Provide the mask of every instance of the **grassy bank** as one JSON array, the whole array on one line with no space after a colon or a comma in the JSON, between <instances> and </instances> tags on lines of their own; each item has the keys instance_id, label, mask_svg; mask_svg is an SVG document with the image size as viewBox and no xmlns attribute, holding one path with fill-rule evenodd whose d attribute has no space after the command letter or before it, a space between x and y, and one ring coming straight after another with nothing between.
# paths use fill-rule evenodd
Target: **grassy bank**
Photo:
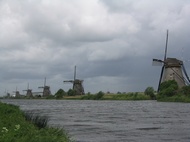
<instances>
[{"instance_id":1,"label":"grassy bank","mask_svg":"<svg viewBox=\"0 0 190 142\"><path fill-rule=\"evenodd\" d=\"M167 97L168 96L164 97L157 97L157 101L164 102L179 102L190 103L190 97L185 96L181 95L173 95L175 96Z\"/></svg>"},{"instance_id":2,"label":"grassy bank","mask_svg":"<svg viewBox=\"0 0 190 142\"><path fill-rule=\"evenodd\" d=\"M31 120L32 116L28 115L28 117L24 117L27 116L20 110L18 106L11 105L2 103L0 101L0 141L5 142L69 142L70 140L67 135L64 131L56 128L51 128L46 126L47 121L45 121L39 117L35 117L35 122ZM40 127L40 124L43 124L43 126Z\"/></svg>"},{"instance_id":3,"label":"grassy bank","mask_svg":"<svg viewBox=\"0 0 190 142\"><path fill-rule=\"evenodd\" d=\"M88 94L81 96L66 96L62 99L75 100L151 100L150 96L146 95L143 93L138 92L134 93L130 92L132 93L118 94L106 94L102 92L100 92L96 94Z\"/></svg>"},{"instance_id":4,"label":"grassy bank","mask_svg":"<svg viewBox=\"0 0 190 142\"><path fill-rule=\"evenodd\" d=\"M105 95L104 98L106 100L135 100L133 101L138 100L151 100L151 98L143 93L139 93L135 92L137 93L131 93L123 94L119 94Z\"/></svg>"}]
</instances>

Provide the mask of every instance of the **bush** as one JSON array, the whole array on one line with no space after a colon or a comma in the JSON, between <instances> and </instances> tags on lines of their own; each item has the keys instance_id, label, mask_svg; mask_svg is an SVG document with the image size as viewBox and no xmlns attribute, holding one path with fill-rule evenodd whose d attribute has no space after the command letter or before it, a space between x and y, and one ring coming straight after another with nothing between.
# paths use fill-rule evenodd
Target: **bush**
<instances>
[{"instance_id":1,"label":"bush","mask_svg":"<svg viewBox=\"0 0 190 142\"><path fill-rule=\"evenodd\" d=\"M100 92L99 92L94 96L94 100L99 100L103 98L104 94L101 90Z\"/></svg>"},{"instance_id":2,"label":"bush","mask_svg":"<svg viewBox=\"0 0 190 142\"><path fill-rule=\"evenodd\" d=\"M66 93L63 89L59 89L55 94L56 99L59 99L64 98L62 97L66 95Z\"/></svg>"},{"instance_id":3,"label":"bush","mask_svg":"<svg viewBox=\"0 0 190 142\"><path fill-rule=\"evenodd\" d=\"M76 95L76 91L72 89L69 89L67 93L68 96L75 96Z\"/></svg>"},{"instance_id":4,"label":"bush","mask_svg":"<svg viewBox=\"0 0 190 142\"><path fill-rule=\"evenodd\" d=\"M45 98L48 99L54 99L56 97L53 95L49 95Z\"/></svg>"},{"instance_id":5,"label":"bush","mask_svg":"<svg viewBox=\"0 0 190 142\"><path fill-rule=\"evenodd\" d=\"M160 91L164 90L170 87L171 87L175 90L179 89L178 88L178 85L176 81L174 80L169 80L167 81L166 81L162 83L161 84L159 90Z\"/></svg>"},{"instance_id":6,"label":"bush","mask_svg":"<svg viewBox=\"0 0 190 142\"><path fill-rule=\"evenodd\" d=\"M190 86L186 86L182 87L179 91L179 93L184 95L190 97Z\"/></svg>"},{"instance_id":7,"label":"bush","mask_svg":"<svg viewBox=\"0 0 190 142\"><path fill-rule=\"evenodd\" d=\"M178 89L178 85L176 81L174 80L168 80L170 81L166 81L162 83L161 82L159 95L163 96L167 96L170 97L175 95Z\"/></svg>"},{"instance_id":8,"label":"bush","mask_svg":"<svg viewBox=\"0 0 190 142\"><path fill-rule=\"evenodd\" d=\"M150 97L146 95L145 95L142 93L134 92L136 93L131 92L126 94L121 94L113 95L113 100L150 100Z\"/></svg>"},{"instance_id":9,"label":"bush","mask_svg":"<svg viewBox=\"0 0 190 142\"><path fill-rule=\"evenodd\" d=\"M88 94L81 97L82 100L99 100L103 99L104 93L101 91L99 92L95 95Z\"/></svg>"},{"instance_id":10,"label":"bush","mask_svg":"<svg viewBox=\"0 0 190 142\"><path fill-rule=\"evenodd\" d=\"M153 87L147 87L144 92L145 95L150 96L151 99L155 99L155 96Z\"/></svg>"}]
</instances>

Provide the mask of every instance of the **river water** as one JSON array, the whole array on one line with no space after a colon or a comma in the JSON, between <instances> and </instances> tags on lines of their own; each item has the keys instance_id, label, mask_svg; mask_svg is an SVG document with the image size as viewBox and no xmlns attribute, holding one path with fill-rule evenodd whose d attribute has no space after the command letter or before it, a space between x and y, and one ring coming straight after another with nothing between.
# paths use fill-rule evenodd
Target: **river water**
<instances>
[{"instance_id":1,"label":"river water","mask_svg":"<svg viewBox=\"0 0 190 142\"><path fill-rule=\"evenodd\" d=\"M167 103L152 101L105 101L65 100L0 100L3 102L19 105L22 110L32 111L39 114L49 116L49 125L52 126L63 128L67 131L71 138L77 142L190 142L190 104L184 103Z\"/></svg>"}]
</instances>

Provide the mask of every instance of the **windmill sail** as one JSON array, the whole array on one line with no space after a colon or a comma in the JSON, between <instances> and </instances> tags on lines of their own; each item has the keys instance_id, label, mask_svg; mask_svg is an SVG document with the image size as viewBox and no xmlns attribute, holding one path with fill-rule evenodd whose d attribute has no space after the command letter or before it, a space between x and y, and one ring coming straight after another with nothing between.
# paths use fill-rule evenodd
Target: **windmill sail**
<instances>
[{"instance_id":1,"label":"windmill sail","mask_svg":"<svg viewBox=\"0 0 190 142\"><path fill-rule=\"evenodd\" d=\"M168 33L169 31L167 29L166 42L165 50L164 61L165 61L167 56L167 52L168 42Z\"/></svg>"},{"instance_id":2,"label":"windmill sail","mask_svg":"<svg viewBox=\"0 0 190 142\"><path fill-rule=\"evenodd\" d=\"M164 65L163 65L161 70L159 82L158 87L158 91L157 89L158 93L160 89L160 85L162 81L162 78L164 70Z\"/></svg>"},{"instance_id":3,"label":"windmill sail","mask_svg":"<svg viewBox=\"0 0 190 142\"><path fill-rule=\"evenodd\" d=\"M183 63L182 67L185 75L187 79L186 78L186 82L189 86L190 84L190 80L185 68L184 64Z\"/></svg>"},{"instance_id":4,"label":"windmill sail","mask_svg":"<svg viewBox=\"0 0 190 142\"><path fill-rule=\"evenodd\" d=\"M165 52L164 57L164 61L161 61L164 63L161 70L159 82L158 87L158 91L157 89L158 93L160 89L160 84L161 84L164 71L165 67L165 62L167 57L167 53L168 39L168 31L167 29L166 41Z\"/></svg>"}]
</instances>

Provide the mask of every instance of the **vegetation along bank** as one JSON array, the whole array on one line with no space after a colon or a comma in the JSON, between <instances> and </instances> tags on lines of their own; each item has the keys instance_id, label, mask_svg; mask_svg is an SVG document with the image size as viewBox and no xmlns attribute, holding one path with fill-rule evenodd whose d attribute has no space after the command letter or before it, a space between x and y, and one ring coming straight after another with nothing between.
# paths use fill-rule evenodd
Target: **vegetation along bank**
<instances>
[{"instance_id":1,"label":"vegetation along bank","mask_svg":"<svg viewBox=\"0 0 190 142\"><path fill-rule=\"evenodd\" d=\"M40 98L35 96L33 97L20 97L22 98L13 97L10 99L58 99L63 100L61 99L74 100L135 100L154 100L168 102L185 102L190 103L190 86L185 86L181 88L179 88L177 82L174 80L168 80L170 81L166 81L160 84L159 92L156 91L155 92L153 87L147 87L144 92L135 92L123 93L119 92L114 94L109 92L105 93L101 91L95 94L92 94L89 92L83 95L76 95L76 93L73 89L69 89L66 93L63 89L59 89L54 95L50 95L46 97L40 97ZM3 97L6 98L8 97Z\"/></svg>"},{"instance_id":2,"label":"vegetation along bank","mask_svg":"<svg viewBox=\"0 0 190 142\"><path fill-rule=\"evenodd\" d=\"M57 99L68 99L87 100L154 100L168 102L183 102L190 103L190 86L185 86L181 88L179 88L177 82L174 80L170 80L162 83L161 83L159 92L154 91L153 87L147 87L144 92L139 92L123 93L119 92L116 94L109 93L105 93L101 91L96 94L92 94L88 93L84 95L76 96L75 95L71 93L69 94L65 92L65 91L61 89L57 91L57 93L53 96Z\"/></svg>"}]
</instances>

